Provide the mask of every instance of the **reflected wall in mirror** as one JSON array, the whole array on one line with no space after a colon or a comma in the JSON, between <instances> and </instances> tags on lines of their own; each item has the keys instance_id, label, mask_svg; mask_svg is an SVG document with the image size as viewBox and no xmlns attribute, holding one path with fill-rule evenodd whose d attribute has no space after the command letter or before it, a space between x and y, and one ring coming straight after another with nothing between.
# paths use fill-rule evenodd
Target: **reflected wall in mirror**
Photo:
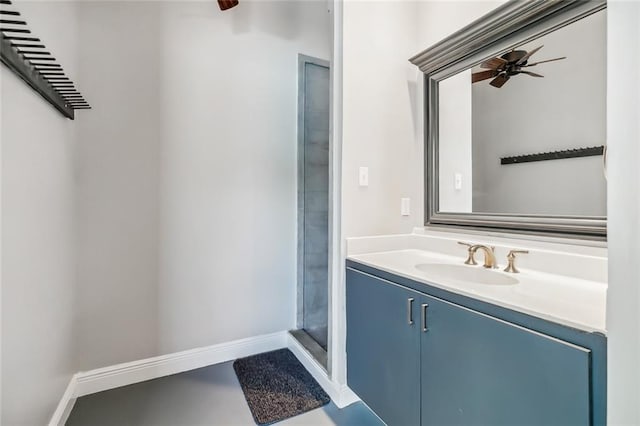
<instances>
[{"instance_id":1,"label":"reflected wall in mirror","mask_svg":"<svg viewBox=\"0 0 640 426\"><path fill-rule=\"evenodd\" d=\"M606 136L606 11L603 10L518 47L439 82L439 210L443 212L462 212L584 216L606 216L606 183L603 172L602 155L510 164L502 164L500 158L600 146L604 145Z\"/></svg>"},{"instance_id":2,"label":"reflected wall in mirror","mask_svg":"<svg viewBox=\"0 0 640 426\"><path fill-rule=\"evenodd\" d=\"M584 238L606 238L606 183L603 156L606 144L606 0L578 0L527 2L512 0L410 59L425 75L425 225L496 229L541 234L551 233Z\"/></svg>"}]
</instances>

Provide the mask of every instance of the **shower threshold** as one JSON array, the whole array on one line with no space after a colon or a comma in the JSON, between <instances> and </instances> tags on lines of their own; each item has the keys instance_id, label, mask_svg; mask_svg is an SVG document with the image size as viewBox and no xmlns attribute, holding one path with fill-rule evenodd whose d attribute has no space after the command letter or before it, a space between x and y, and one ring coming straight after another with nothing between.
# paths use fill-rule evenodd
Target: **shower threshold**
<instances>
[{"instance_id":1,"label":"shower threshold","mask_svg":"<svg viewBox=\"0 0 640 426\"><path fill-rule=\"evenodd\" d=\"M327 351L310 336L305 330L301 329L291 330L289 333L302 345L323 368L327 372Z\"/></svg>"}]
</instances>

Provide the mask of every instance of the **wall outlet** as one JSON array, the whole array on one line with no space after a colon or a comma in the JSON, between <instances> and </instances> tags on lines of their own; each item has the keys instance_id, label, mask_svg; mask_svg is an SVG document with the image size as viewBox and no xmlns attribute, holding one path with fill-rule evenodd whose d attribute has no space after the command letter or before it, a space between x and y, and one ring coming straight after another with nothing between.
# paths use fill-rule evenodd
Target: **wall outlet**
<instances>
[{"instance_id":1,"label":"wall outlet","mask_svg":"<svg viewBox=\"0 0 640 426\"><path fill-rule=\"evenodd\" d=\"M363 187L367 187L369 184L369 180L368 167L360 167L359 170L359 186Z\"/></svg>"},{"instance_id":2,"label":"wall outlet","mask_svg":"<svg viewBox=\"0 0 640 426\"><path fill-rule=\"evenodd\" d=\"M401 215L404 216L409 216L410 214L410 198L401 198Z\"/></svg>"},{"instance_id":3,"label":"wall outlet","mask_svg":"<svg viewBox=\"0 0 640 426\"><path fill-rule=\"evenodd\" d=\"M454 189L457 190L461 190L462 188L462 174L460 173L455 173L454 176Z\"/></svg>"}]
</instances>

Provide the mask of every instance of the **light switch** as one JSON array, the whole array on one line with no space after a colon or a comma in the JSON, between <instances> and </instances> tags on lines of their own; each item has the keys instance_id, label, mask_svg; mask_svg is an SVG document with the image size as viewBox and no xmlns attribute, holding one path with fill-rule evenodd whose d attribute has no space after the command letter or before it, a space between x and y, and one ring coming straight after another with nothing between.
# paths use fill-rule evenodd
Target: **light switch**
<instances>
[{"instance_id":1,"label":"light switch","mask_svg":"<svg viewBox=\"0 0 640 426\"><path fill-rule=\"evenodd\" d=\"M401 215L404 216L409 216L410 214L410 198L401 198Z\"/></svg>"},{"instance_id":2,"label":"light switch","mask_svg":"<svg viewBox=\"0 0 640 426\"><path fill-rule=\"evenodd\" d=\"M462 188L462 174L460 173L455 173L454 176L454 189L457 190L461 190Z\"/></svg>"},{"instance_id":3,"label":"light switch","mask_svg":"<svg viewBox=\"0 0 640 426\"><path fill-rule=\"evenodd\" d=\"M360 167L359 170L359 185L362 187L367 187L369 184L368 167Z\"/></svg>"}]
</instances>

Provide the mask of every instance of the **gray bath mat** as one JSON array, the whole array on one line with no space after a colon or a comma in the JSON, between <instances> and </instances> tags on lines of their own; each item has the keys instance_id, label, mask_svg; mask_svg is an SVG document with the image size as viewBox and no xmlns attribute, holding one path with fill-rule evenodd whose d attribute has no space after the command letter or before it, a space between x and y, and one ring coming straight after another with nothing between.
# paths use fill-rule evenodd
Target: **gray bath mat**
<instances>
[{"instance_id":1,"label":"gray bath mat","mask_svg":"<svg viewBox=\"0 0 640 426\"><path fill-rule=\"evenodd\" d=\"M246 399L255 421L260 425L271 424L303 413L322 406L328 403L330 399L311 375L288 349L282 349L236 360L233 365Z\"/></svg>"}]
</instances>

